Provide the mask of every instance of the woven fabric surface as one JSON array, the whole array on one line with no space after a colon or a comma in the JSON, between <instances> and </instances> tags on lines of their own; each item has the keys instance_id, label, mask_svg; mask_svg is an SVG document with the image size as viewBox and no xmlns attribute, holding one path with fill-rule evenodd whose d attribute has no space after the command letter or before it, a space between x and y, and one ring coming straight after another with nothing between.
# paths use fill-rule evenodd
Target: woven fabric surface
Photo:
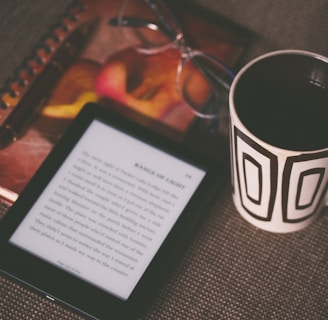
<instances>
[{"instance_id":1,"label":"woven fabric surface","mask_svg":"<svg viewBox=\"0 0 328 320\"><path fill-rule=\"evenodd\" d=\"M301 232L285 235L271 234L252 227L247 222L243 221L235 210L231 201L228 187L218 200L203 226L195 236L189 248L177 263L176 269L163 290L140 319L323 319L327 319L328 297L328 279L327 268L328 264L327 237L328 216L327 212L313 225Z\"/></svg>"},{"instance_id":2,"label":"woven fabric surface","mask_svg":"<svg viewBox=\"0 0 328 320\"><path fill-rule=\"evenodd\" d=\"M162 287L158 288L158 292L139 313L137 319L309 319L327 319L328 301L328 213L327 209L316 222L303 231L284 235L265 232L253 227L239 216L232 203L228 181L225 190L219 194L213 206L179 258L175 261L172 271ZM328 25L328 5L326 1L271 1L265 0L235 1L198 0L206 6L251 30L257 37L249 50L245 60L269 50L287 48L305 49L328 55L328 43L324 38ZM49 27L54 24L69 2L62 0L57 1L43 0L25 1L14 0L0 2L1 27L0 32L0 85L8 78ZM0 320L43 319L81 319L80 317L20 286L0 276Z\"/></svg>"}]
</instances>

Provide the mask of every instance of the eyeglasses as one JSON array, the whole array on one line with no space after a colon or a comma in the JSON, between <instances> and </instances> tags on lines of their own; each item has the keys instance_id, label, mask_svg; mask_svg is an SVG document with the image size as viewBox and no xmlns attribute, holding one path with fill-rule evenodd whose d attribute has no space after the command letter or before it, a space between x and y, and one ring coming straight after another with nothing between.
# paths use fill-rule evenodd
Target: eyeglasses
<instances>
[{"instance_id":1,"label":"eyeglasses","mask_svg":"<svg viewBox=\"0 0 328 320\"><path fill-rule=\"evenodd\" d=\"M123 0L122 4L119 10L118 16L108 22L113 26L119 27L123 37L135 45L137 51L144 54L156 54L172 48L179 50L181 58L177 66L175 85L177 91L195 114L200 118L219 120L222 106L227 106L228 100L228 94L231 82L234 77L234 73L218 59L213 56L201 51L189 47L186 43L184 35L178 23L176 18L164 1L158 0Z\"/></svg>"}]
</instances>

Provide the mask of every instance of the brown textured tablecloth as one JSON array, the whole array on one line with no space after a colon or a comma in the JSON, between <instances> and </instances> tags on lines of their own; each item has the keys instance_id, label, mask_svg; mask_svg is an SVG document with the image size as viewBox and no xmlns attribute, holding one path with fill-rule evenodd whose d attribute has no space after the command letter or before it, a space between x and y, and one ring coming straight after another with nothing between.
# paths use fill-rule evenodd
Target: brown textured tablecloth
<instances>
[{"instance_id":1,"label":"brown textured tablecloth","mask_svg":"<svg viewBox=\"0 0 328 320\"><path fill-rule=\"evenodd\" d=\"M246 222L239 216L232 204L228 182L224 192L219 195L201 227L197 231L184 252L175 263L172 273L158 293L139 314L139 319L328 319L328 213L327 209L314 224L301 232L282 235L265 232L257 229ZM244 61L269 50L285 48L304 49L317 52L328 56L328 43L326 35L328 28L328 2L324 0L295 1L287 0L258 0L242 1L201 0L205 6L253 31L256 37L246 56ZM26 1L13 0L0 2L0 84L4 82L38 41L40 37L56 20L58 15L63 12L69 1L31 0ZM22 287L0 277L0 319L79 319L79 317Z\"/></svg>"}]
</instances>

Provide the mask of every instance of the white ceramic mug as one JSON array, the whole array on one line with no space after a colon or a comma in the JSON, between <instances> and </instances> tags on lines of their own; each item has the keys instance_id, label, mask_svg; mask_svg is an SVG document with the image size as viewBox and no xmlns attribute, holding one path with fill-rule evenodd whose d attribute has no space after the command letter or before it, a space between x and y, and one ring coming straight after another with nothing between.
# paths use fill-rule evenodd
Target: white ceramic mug
<instances>
[{"instance_id":1,"label":"white ceramic mug","mask_svg":"<svg viewBox=\"0 0 328 320\"><path fill-rule=\"evenodd\" d=\"M231 154L233 201L238 211L247 221L260 228L268 231L285 233L303 229L315 220L328 202L328 58L309 52L297 50L283 50L269 53L256 58L241 69L232 83L229 100L231 132Z\"/></svg>"}]
</instances>

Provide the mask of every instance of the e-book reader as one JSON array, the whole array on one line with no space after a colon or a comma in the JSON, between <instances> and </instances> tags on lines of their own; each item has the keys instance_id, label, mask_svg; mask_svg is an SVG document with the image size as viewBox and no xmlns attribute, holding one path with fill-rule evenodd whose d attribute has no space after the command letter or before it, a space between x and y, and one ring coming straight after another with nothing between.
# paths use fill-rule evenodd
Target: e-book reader
<instances>
[{"instance_id":1,"label":"e-book reader","mask_svg":"<svg viewBox=\"0 0 328 320\"><path fill-rule=\"evenodd\" d=\"M131 316L149 293L155 290L182 242L205 213L205 209L220 178L220 166L213 169L211 164L189 152L181 145L165 139L132 122L95 104L87 104L55 147L2 221L0 227L0 269L7 276L29 286L56 302L72 308L91 318L100 319L119 319Z\"/></svg>"}]
</instances>

